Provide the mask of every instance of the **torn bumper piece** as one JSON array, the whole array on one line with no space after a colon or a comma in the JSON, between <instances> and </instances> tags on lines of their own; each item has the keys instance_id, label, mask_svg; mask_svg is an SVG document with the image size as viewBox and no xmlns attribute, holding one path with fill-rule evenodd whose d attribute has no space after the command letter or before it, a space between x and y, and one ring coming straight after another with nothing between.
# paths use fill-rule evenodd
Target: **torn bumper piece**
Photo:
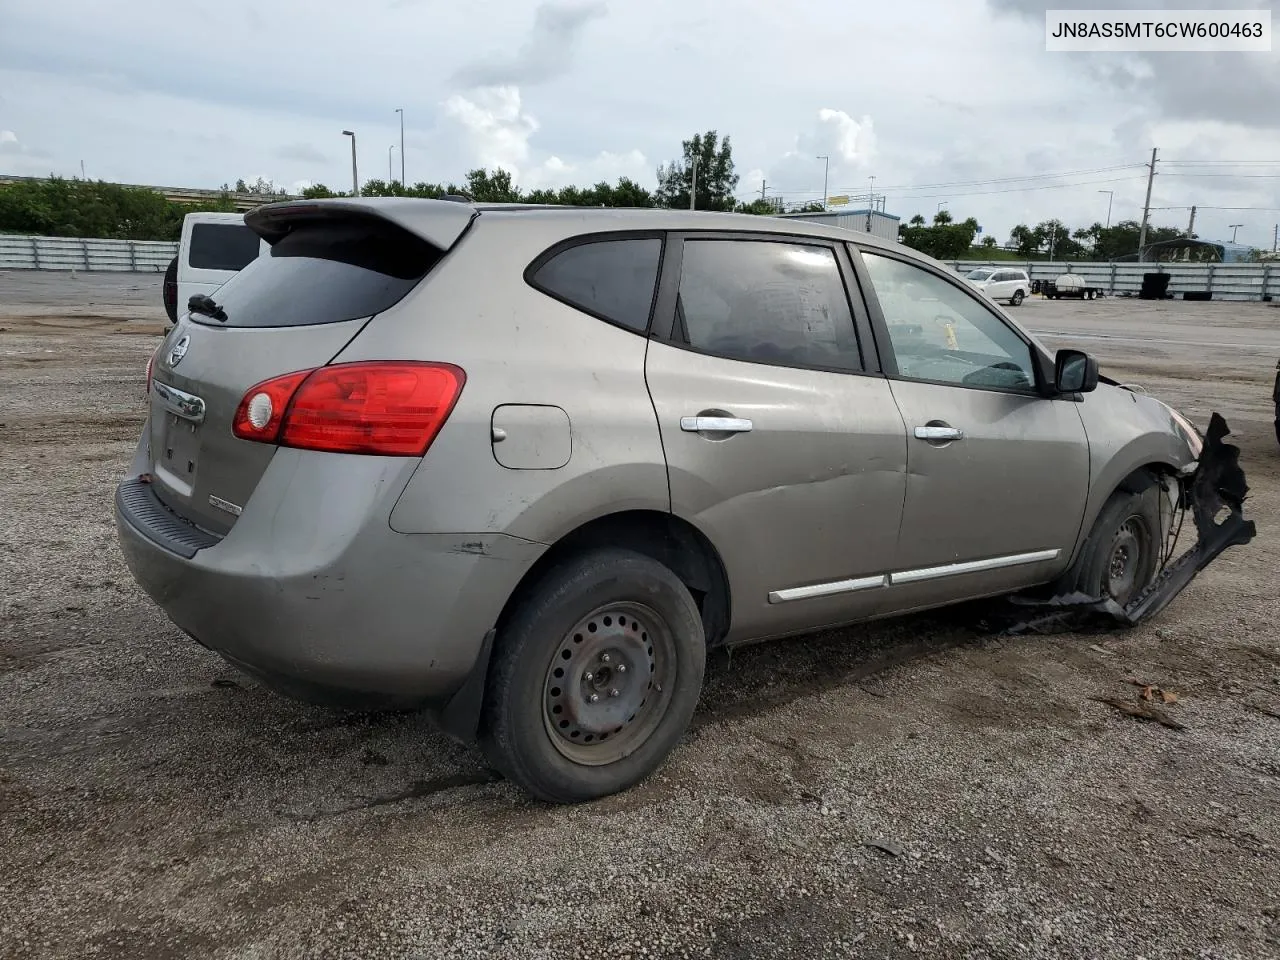
<instances>
[{"instance_id":1,"label":"torn bumper piece","mask_svg":"<svg viewBox=\"0 0 1280 960\"><path fill-rule=\"evenodd\" d=\"M1180 557L1165 566L1142 593L1123 606L1108 597L1093 597L1080 593L1061 595L1046 600L1017 596L1006 599L1001 609L988 612L981 618L985 627L1006 634L1106 631L1133 626L1163 610L1204 568L1229 547L1249 543L1256 533L1255 524L1242 516L1248 488L1243 470L1239 464L1240 449L1223 441L1230 431L1225 419L1215 412L1211 417L1196 468L1191 474L1180 479L1182 509L1192 514L1198 541ZM1217 521L1224 508L1228 511L1224 519Z\"/></svg>"}]
</instances>

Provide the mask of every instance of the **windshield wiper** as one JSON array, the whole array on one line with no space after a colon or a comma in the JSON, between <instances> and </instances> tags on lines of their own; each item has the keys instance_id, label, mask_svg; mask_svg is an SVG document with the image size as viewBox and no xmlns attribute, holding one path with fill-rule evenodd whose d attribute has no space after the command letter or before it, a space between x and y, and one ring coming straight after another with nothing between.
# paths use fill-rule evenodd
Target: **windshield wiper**
<instances>
[{"instance_id":1,"label":"windshield wiper","mask_svg":"<svg viewBox=\"0 0 1280 960\"><path fill-rule=\"evenodd\" d=\"M209 296L202 294L197 294L189 297L188 308L189 312L208 316L221 322L226 322L228 318L226 312Z\"/></svg>"}]
</instances>

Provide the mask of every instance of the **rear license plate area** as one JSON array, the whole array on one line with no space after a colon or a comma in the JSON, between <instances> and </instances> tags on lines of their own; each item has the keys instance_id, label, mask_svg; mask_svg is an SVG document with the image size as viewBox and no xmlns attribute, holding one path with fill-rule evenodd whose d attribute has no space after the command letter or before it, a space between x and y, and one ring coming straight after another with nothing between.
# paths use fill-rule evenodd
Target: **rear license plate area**
<instances>
[{"instance_id":1,"label":"rear license plate area","mask_svg":"<svg viewBox=\"0 0 1280 960\"><path fill-rule=\"evenodd\" d=\"M177 481L177 485L189 489L194 486L197 471L199 450L199 425L165 411L163 437L156 457L158 472L168 480Z\"/></svg>"}]
</instances>

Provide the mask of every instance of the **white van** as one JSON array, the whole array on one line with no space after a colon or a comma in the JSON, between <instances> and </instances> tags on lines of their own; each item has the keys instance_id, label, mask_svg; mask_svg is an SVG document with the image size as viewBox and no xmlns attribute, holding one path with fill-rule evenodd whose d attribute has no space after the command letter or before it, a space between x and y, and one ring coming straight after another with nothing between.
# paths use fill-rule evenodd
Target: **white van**
<instances>
[{"instance_id":1,"label":"white van","mask_svg":"<svg viewBox=\"0 0 1280 960\"><path fill-rule=\"evenodd\" d=\"M186 311L189 298L196 294L212 295L215 290L267 249L267 244L245 225L243 213L200 212L187 214L184 219L178 253L166 271L163 290L164 307L171 323Z\"/></svg>"}]
</instances>

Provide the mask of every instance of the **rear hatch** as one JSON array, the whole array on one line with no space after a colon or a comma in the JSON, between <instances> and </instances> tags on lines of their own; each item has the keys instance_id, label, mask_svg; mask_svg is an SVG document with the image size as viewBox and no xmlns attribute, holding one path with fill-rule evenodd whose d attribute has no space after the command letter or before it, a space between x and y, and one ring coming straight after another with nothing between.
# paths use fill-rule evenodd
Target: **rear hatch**
<instances>
[{"instance_id":1,"label":"rear hatch","mask_svg":"<svg viewBox=\"0 0 1280 960\"><path fill-rule=\"evenodd\" d=\"M248 388L279 375L328 365L374 316L393 307L416 286L464 231L475 210L455 203L434 214L435 203L416 210L401 201L389 208L365 201L339 201L327 203L270 205L250 214L245 220L272 246L216 291L215 303L183 315L160 348L153 362L151 389L151 487L166 506L201 527L221 535L230 530L277 450L277 446L237 438L231 429L236 411Z\"/></svg>"}]
</instances>

